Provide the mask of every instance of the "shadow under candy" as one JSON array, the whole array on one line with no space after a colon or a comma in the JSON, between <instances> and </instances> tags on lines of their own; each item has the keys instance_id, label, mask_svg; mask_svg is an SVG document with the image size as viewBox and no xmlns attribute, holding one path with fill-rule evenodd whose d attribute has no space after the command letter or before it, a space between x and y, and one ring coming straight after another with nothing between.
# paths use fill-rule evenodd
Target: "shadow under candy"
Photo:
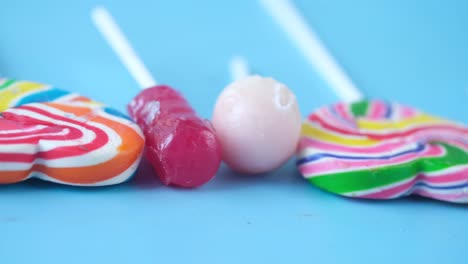
<instances>
[{"instance_id":1,"label":"shadow under candy","mask_svg":"<svg viewBox=\"0 0 468 264\"><path fill-rule=\"evenodd\" d=\"M152 189L162 187L164 186L157 176L149 161L145 158L142 158L142 160L136 173L132 179L131 180L123 184L128 185L134 187L138 189Z\"/></svg>"},{"instance_id":2,"label":"shadow under candy","mask_svg":"<svg viewBox=\"0 0 468 264\"><path fill-rule=\"evenodd\" d=\"M301 176L297 170L295 164L295 160L291 159L285 164L279 168L271 172L253 175L240 174L230 169L227 165L223 163L216 177L211 182L207 184L207 189L214 190L220 190L246 188L253 186L264 186L268 187L272 186L277 187L293 188L302 187L311 187Z\"/></svg>"}]
</instances>

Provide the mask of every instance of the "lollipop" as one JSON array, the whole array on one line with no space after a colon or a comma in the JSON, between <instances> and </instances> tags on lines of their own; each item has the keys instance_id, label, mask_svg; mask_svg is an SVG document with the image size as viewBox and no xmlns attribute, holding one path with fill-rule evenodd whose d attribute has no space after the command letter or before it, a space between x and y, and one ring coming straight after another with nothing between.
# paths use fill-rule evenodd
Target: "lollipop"
<instances>
[{"instance_id":1,"label":"lollipop","mask_svg":"<svg viewBox=\"0 0 468 264\"><path fill-rule=\"evenodd\" d=\"M108 12L103 8L95 8L92 13L92 18L98 28L143 89L149 87L135 97L128 106L128 110L131 116L141 127L146 137L146 156L153 166L157 174L164 184L185 187L194 187L202 185L214 177L221 163L221 151L214 131L209 122L198 117L195 112L184 97L174 89L166 85L156 85L156 82L140 60Z\"/></svg>"},{"instance_id":2,"label":"lollipop","mask_svg":"<svg viewBox=\"0 0 468 264\"><path fill-rule=\"evenodd\" d=\"M116 111L105 107L87 98L45 85L32 82L3 79L0 83L0 128L0 183L13 183L34 177L49 181L70 185L91 186L97 186L117 184L127 180L133 175L139 164L144 144L144 139L138 126Z\"/></svg>"},{"instance_id":3,"label":"lollipop","mask_svg":"<svg viewBox=\"0 0 468 264\"><path fill-rule=\"evenodd\" d=\"M237 57L232 60L231 66L233 78L238 79L225 88L218 98L214 110L212 121L222 147L223 159L230 167L238 172L252 174L267 172L276 169L289 159L294 153L299 139L301 124L301 117L295 95L283 84L271 78L266 78L259 76L248 76L247 64L244 59Z\"/></svg>"},{"instance_id":4,"label":"lollipop","mask_svg":"<svg viewBox=\"0 0 468 264\"><path fill-rule=\"evenodd\" d=\"M343 103L319 109L308 117L303 126L303 131L299 147L297 165L304 177L317 186L334 193L352 197L379 199L389 199L414 194L452 202L468 202L468 129L459 124L431 116L410 107L398 104L374 100L375 101L361 101L354 103Z\"/></svg>"},{"instance_id":5,"label":"lollipop","mask_svg":"<svg viewBox=\"0 0 468 264\"><path fill-rule=\"evenodd\" d=\"M311 114L303 124L301 138L297 154L297 166L303 176L313 184L327 191L346 196L373 199L390 199L415 194L439 200L458 203L468 203L468 128L454 122L431 116L408 106L376 100L370 101L362 100L362 95L332 57L290 2L283 0L262 0L263 4L272 16L296 43L309 61L321 73L345 102L322 108Z\"/></svg>"}]
</instances>

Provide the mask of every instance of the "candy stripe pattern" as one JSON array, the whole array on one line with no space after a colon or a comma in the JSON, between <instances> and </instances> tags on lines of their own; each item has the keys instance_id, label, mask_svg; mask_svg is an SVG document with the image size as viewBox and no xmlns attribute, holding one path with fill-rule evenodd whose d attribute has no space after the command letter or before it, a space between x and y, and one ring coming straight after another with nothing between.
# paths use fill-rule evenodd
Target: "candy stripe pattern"
<instances>
[{"instance_id":1,"label":"candy stripe pattern","mask_svg":"<svg viewBox=\"0 0 468 264\"><path fill-rule=\"evenodd\" d=\"M460 124L428 115L415 109L400 104L381 101L362 101L351 104L338 104L320 109L309 116L303 124L297 157L297 166L302 175L313 184L323 189L343 196L373 199L391 199L415 194L439 200L457 203L468 203L468 129Z\"/></svg>"},{"instance_id":2,"label":"candy stripe pattern","mask_svg":"<svg viewBox=\"0 0 468 264\"><path fill-rule=\"evenodd\" d=\"M67 91L59 89L49 85L27 81L18 81L10 79L0 79L0 112L12 107L14 107L30 103L53 102L61 102L65 103L76 102L84 102L93 105L102 105L102 104L95 102L88 98L79 95L75 93L71 93Z\"/></svg>"},{"instance_id":3,"label":"candy stripe pattern","mask_svg":"<svg viewBox=\"0 0 468 264\"><path fill-rule=\"evenodd\" d=\"M128 180L135 173L140 161L144 144L144 140L139 127L117 111L108 108L87 98L48 86L29 82L18 82L10 80L2 80L0 84L0 106L4 108L13 107L5 110L1 108L0 127L0 183L15 183L33 177L62 184L84 186L99 186L117 184ZM35 101L40 103L31 103Z\"/></svg>"}]
</instances>

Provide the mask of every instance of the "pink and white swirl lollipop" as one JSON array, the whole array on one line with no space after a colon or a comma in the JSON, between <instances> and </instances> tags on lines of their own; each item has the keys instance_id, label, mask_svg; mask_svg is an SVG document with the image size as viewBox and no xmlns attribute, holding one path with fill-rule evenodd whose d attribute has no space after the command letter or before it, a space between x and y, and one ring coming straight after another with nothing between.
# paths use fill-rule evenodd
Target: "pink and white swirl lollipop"
<instances>
[{"instance_id":1,"label":"pink and white swirl lollipop","mask_svg":"<svg viewBox=\"0 0 468 264\"><path fill-rule=\"evenodd\" d=\"M458 203L468 203L468 128L457 123L428 115L411 107L377 100L363 100L363 96L336 62L314 32L310 29L296 8L287 0L262 0L263 5L270 14L287 33L309 61L345 102L321 108L308 116L303 124L301 138L297 153L297 166L302 175L313 184L332 193L352 197L374 199L390 199L415 194L439 200Z\"/></svg>"}]
</instances>

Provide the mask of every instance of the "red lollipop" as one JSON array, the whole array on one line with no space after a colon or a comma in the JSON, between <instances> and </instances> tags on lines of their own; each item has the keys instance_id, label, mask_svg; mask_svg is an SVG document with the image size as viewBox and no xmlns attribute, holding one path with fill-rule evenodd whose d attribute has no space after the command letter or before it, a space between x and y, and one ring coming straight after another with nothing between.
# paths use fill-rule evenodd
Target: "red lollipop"
<instances>
[{"instance_id":1,"label":"red lollipop","mask_svg":"<svg viewBox=\"0 0 468 264\"><path fill-rule=\"evenodd\" d=\"M212 126L208 121L197 116L195 112L188 102L179 92L167 85L158 85L130 45L128 41L105 8L95 8L92 13L92 18L96 25L132 75L144 90L133 99L128 106L128 111L131 116L138 124L144 132L146 139L146 156L153 166L157 174L164 184L185 187L197 187L207 182L214 177L221 163L221 149Z\"/></svg>"}]
</instances>

